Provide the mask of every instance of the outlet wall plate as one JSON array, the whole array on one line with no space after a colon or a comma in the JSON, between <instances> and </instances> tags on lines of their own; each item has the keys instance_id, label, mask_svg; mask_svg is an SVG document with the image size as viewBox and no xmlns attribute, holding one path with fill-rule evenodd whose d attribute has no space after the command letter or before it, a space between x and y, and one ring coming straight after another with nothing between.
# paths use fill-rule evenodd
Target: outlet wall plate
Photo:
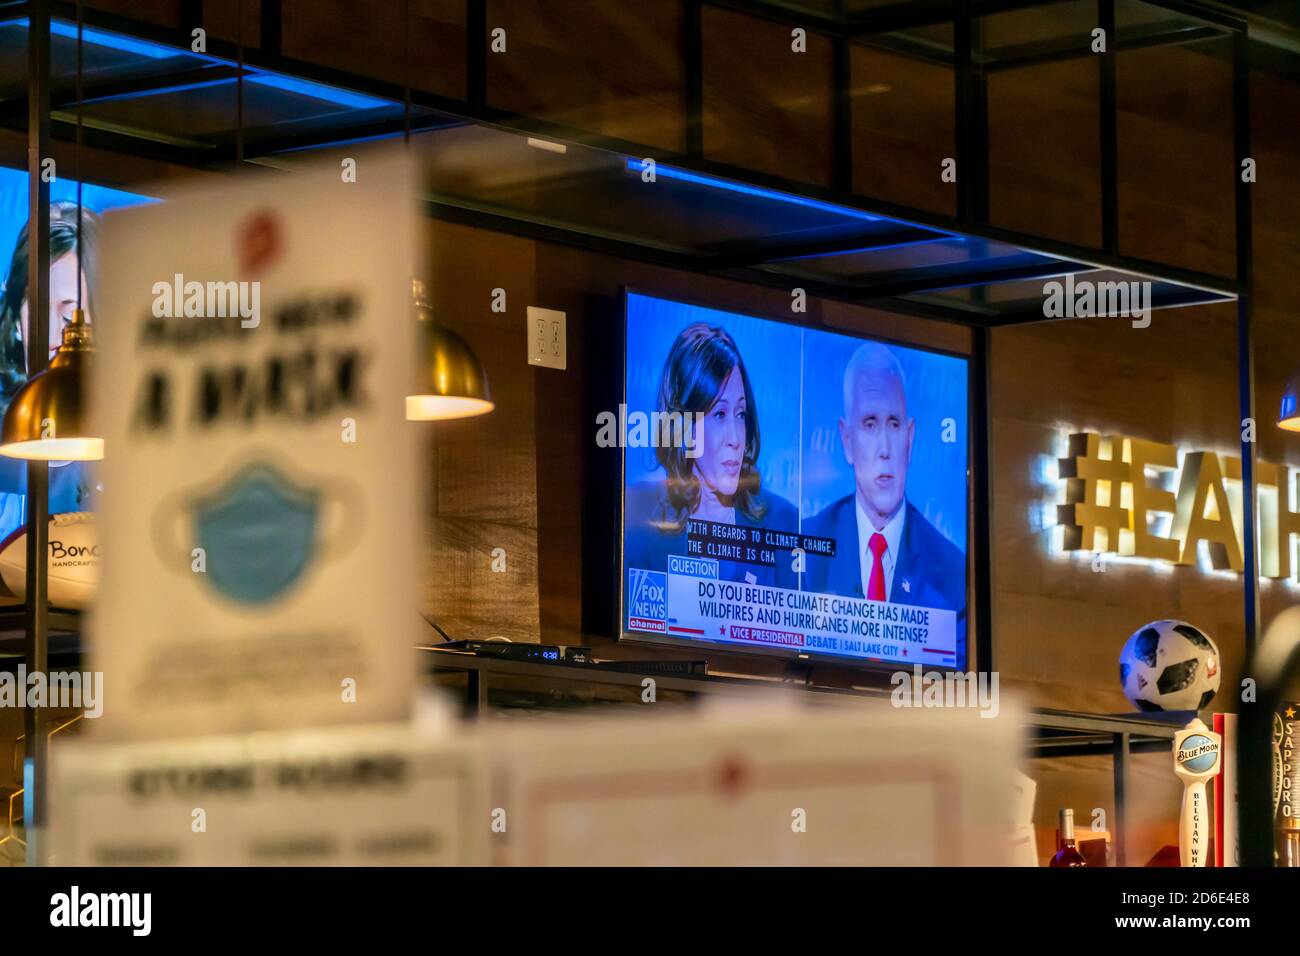
<instances>
[{"instance_id":1,"label":"outlet wall plate","mask_svg":"<svg viewBox=\"0 0 1300 956\"><path fill-rule=\"evenodd\" d=\"M567 369L566 312L548 309L528 305L527 310L528 336L528 363L532 365L562 370Z\"/></svg>"}]
</instances>

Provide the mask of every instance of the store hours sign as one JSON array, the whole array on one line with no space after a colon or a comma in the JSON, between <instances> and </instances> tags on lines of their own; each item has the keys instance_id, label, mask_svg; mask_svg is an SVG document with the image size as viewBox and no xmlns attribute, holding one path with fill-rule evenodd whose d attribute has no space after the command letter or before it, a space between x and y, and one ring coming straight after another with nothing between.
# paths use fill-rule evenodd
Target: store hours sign
<instances>
[{"instance_id":1,"label":"store hours sign","mask_svg":"<svg viewBox=\"0 0 1300 956\"><path fill-rule=\"evenodd\" d=\"M1066 455L1056 461L1062 496L1057 505L1057 522L1064 530L1061 546L1065 550L1117 555L1159 563L1199 566L1240 573L1243 569L1241 460L1209 451L1184 452L1173 445L1124 436L1083 432L1066 434ZM1263 576L1297 582L1294 535L1300 534L1300 515L1294 509L1296 482L1289 467L1258 462L1260 569Z\"/></svg>"}]
</instances>

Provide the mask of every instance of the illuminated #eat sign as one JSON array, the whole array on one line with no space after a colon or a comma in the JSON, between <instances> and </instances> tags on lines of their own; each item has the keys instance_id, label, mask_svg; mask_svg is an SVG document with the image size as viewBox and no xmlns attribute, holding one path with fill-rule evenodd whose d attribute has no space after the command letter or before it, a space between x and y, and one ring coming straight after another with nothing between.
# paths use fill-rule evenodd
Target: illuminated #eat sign
<instances>
[{"instance_id":1,"label":"illuminated #eat sign","mask_svg":"<svg viewBox=\"0 0 1300 956\"><path fill-rule=\"evenodd\" d=\"M1186 453L1180 469L1177 449L1172 445L1126 437L1079 433L1068 436L1068 457L1059 460L1059 473L1066 485L1066 503L1058 506L1058 522L1065 527L1065 549L1111 553L1186 565L1196 564L1199 545L1203 541L1212 567L1240 572L1243 567L1240 527L1241 459L1205 451ZM1259 462L1257 468L1259 530L1261 574L1271 578L1293 579L1293 535L1300 534L1300 515L1290 510L1290 468ZM1163 516L1166 527L1156 532Z\"/></svg>"}]
</instances>

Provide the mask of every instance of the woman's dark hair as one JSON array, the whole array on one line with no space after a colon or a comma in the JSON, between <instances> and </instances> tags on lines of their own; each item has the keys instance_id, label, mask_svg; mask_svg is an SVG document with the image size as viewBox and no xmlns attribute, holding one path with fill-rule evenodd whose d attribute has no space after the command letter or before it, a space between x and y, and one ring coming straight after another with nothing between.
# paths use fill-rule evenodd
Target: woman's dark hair
<instances>
[{"instance_id":1,"label":"woman's dark hair","mask_svg":"<svg viewBox=\"0 0 1300 956\"><path fill-rule=\"evenodd\" d=\"M658 391L658 410L660 414L679 413L696 443L703 438L693 427L695 413L707 413L716 401L732 371L739 368L747 410L745 421L745 445L737 489L733 499L734 508L754 521L761 521L768 511L760 492L761 479L756 466L760 451L760 433L757 409L747 372L734 340L724 329L696 322L683 330L673 344L663 370ZM694 473L694 460L686 456L686 447L660 447L656 451L657 460L667 473L666 490L670 513L665 531L680 532L687 518L698 507L702 493L699 480Z\"/></svg>"},{"instance_id":2,"label":"woman's dark hair","mask_svg":"<svg viewBox=\"0 0 1300 956\"><path fill-rule=\"evenodd\" d=\"M22 308L27 298L29 265L28 244L29 224L24 224L17 238L11 257L0 304L0 408L4 408L27 379L26 353L22 335ZM50 265L78 247L77 222L77 204L72 202L55 202L50 206ZM98 217L90 211L82 209L83 252L81 259L87 290L94 289L93 275ZM88 301L84 308L94 313Z\"/></svg>"}]
</instances>

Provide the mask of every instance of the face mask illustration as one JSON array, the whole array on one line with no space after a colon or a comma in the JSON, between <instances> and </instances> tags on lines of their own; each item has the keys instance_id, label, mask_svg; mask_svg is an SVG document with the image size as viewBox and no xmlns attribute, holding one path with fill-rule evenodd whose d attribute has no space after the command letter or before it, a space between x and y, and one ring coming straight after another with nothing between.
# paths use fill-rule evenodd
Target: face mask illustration
<instances>
[{"instance_id":1,"label":"face mask illustration","mask_svg":"<svg viewBox=\"0 0 1300 956\"><path fill-rule=\"evenodd\" d=\"M206 580L224 597L241 604L262 605L280 598L297 583L319 552L320 492L297 486L271 465L255 464L242 469L215 493L194 503L192 519L196 545L206 554Z\"/></svg>"},{"instance_id":2,"label":"face mask illustration","mask_svg":"<svg viewBox=\"0 0 1300 956\"><path fill-rule=\"evenodd\" d=\"M196 585L249 612L268 610L279 601L292 597L319 567L349 552L364 528L360 493L350 481L312 474L294 466L282 464L273 452L263 451L216 470L210 479L163 497L151 516L153 547L164 565L177 573L194 575Z\"/></svg>"}]
</instances>

